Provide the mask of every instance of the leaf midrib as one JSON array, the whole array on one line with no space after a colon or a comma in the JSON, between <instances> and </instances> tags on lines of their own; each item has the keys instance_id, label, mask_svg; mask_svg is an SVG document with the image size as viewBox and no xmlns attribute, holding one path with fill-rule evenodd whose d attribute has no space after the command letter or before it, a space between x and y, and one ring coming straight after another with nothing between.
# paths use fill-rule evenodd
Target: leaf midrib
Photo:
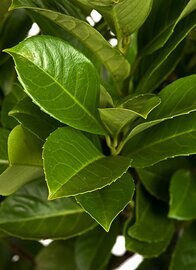
<instances>
[{"instance_id":1,"label":"leaf midrib","mask_svg":"<svg viewBox=\"0 0 196 270\"><path fill-rule=\"evenodd\" d=\"M101 127L101 126L97 119L92 115L90 111L89 111L76 99L75 98L72 94L67 91L66 88L65 88L53 77L48 72L38 65L35 65L34 62L31 61L23 55L19 53L14 52L10 52L20 56L21 57L34 66L44 73L47 76L62 89L62 91L70 97L83 111L95 122L96 122L99 127ZM32 97L39 106L41 106L42 109L46 110L42 105L38 104L38 102ZM27 90L28 94L30 93ZM27 88L25 87L24 87L25 89ZM17 70L17 67L16 68Z\"/></svg>"},{"instance_id":2,"label":"leaf midrib","mask_svg":"<svg viewBox=\"0 0 196 270\"><path fill-rule=\"evenodd\" d=\"M159 144L168 140L168 141L172 139L176 139L174 138L179 137L185 134L192 133L192 132L196 132L196 126L195 129L187 130L183 132L178 133L178 135L177 136L173 135L165 138L163 140L159 140L150 144L147 145L141 148L139 148L138 152L137 150L133 152L131 152L131 155L134 154L140 153L139 152L147 149L155 145ZM177 134L176 132L175 134Z\"/></svg>"}]
</instances>

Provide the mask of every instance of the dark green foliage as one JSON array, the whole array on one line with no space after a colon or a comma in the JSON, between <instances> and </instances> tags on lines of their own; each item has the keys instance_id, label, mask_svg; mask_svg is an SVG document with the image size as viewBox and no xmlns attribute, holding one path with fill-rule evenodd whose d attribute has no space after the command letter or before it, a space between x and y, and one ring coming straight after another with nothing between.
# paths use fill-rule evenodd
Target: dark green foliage
<instances>
[{"instance_id":1,"label":"dark green foliage","mask_svg":"<svg viewBox=\"0 0 196 270\"><path fill-rule=\"evenodd\" d=\"M144 256L144 260L137 270L167 270L196 269L196 172L195 160L196 148L196 37L195 33L196 17L196 0L100 0L63 0L57 1L24 0L2 0L0 6L0 193L0 268L22 270L112 270L128 256L117 258L110 253L118 235L125 234L127 254L138 253ZM101 20L90 25L86 19L94 8L102 15ZM33 21L39 25L41 31L37 36L26 38ZM54 241L48 246L44 248L37 240L50 238ZM114 48L110 42L113 38L118 42Z\"/></svg>"}]
</instances>

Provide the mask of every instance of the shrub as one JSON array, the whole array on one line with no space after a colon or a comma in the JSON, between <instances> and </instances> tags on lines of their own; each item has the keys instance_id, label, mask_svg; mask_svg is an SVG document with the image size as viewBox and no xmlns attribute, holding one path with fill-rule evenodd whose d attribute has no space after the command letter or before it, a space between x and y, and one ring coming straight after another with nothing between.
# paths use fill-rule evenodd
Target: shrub
<instances>
[{"instance_id":1,"label":"shrub","mask_svg":"<svg viewBox=\"0 0 196 270\"><path fill-rule=\"evenodd\" d=\"M1 99L0 192L1 196L0 217L0 235L1 269L37 269L96 270L113 269L134 253L140 253L145 259L138 269L142 270L165 269L173 270L182 269L196 269L196 179L195 168L196 140L196 80L195 69L196 63L195 44L196 4L195 0L158 0L93 0L61 0L57 1L27 0L2 0L0 8L0 87ZM110 255L117 236L125 235L127 253L121 257ZM40 32L37 36L27 38L27 34L33 22L39 24ZM102 15L99 22L87 23L94 9ZM37 241L41 239L52 239L50 246L44 247ZM21 258L14 263L14 254Z\"/></svg>"}]
</instances>

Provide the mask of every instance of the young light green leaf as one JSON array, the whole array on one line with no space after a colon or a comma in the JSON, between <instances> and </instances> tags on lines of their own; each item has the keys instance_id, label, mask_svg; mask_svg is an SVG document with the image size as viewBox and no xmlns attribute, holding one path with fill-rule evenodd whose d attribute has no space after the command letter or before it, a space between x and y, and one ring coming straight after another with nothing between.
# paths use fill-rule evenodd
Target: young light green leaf
<instances>
[{"instance_id":1,"label":"young light green leaf","mask_svg":"<svg viewBox=\"0 0 196 270\"><path fill-rule=\"evenodd\" d=\"M196 112L193 112L187 115L177 117L163 122L156 126L144 131L133 138L126 144L123 150L123 154L131 156L129 157L133 159L132 166L135 167L142 168L150 166L162 160L173 157L180 156L187 156L196 153Z\"/></svg>"},{"instance_id":2,"label":"young light green leaf","mask_svg":"<svg viewBox=\"0 0 196 270\"><path fill-rule=\"evenodd\" d=\"M195 0L190 0L187 4L187 1L181 0L175 0L168 2L162 0L160 1L153 1L152 9L150 15L141 29L139 33L139 38L141 50L141 56L145 55L150 54L164 46L164 45L173 33L176 26L181 20L195 10L196 6ZM166 9L170 16L165 16ZM156 24L156 28L151 26ZM159 18L157 18L157 14L159 14ZM156 22L157 19L157 24Z\"/></svg>"},{"instance_id":3,"label":"young light green leaf","mask_svg":"<svg viewBox=\"0 0 196 270\"><path fill-rule=\"evenodd\" d=\"M175 171L179 169L184 168L188 169L189 168L189 164L187 159L183 157L177 157L177 158L166 160L158 163L153 166L145 168L141 168L137 169L137 172L139 176L142 183L147 191L158 199L168 202L169 200L169 185L172 175Z\"/></svg>"},{"instance_id":4,"label":"young light green leaf","mask_svg":"<svg viewBox=\"0 0 196 270\"><path fill-rule=\"evenodd\" d=\"M11 235L26 239L33 239L37 240L44 239L64 239L73 237L82 233L94 227L95 225L94 221L74 201L69 198L51 201L47 201L47 189L45 185L45 181L43 179L28 184L14 194L8 197L1 203L0 212L0 229L1 229Z\"/></svg>"},{"instance_id":5,"label":"young light green leaf","mask_svg":"<svg viewBox=\"0 0 196 270\"><path fill-rule=\"evenodd\" d=\"M76 240L75 253L76 261L78 269L79 270L101 270L106 269L109 259L111 256L111 250L115 242L116 238L118 234L118 224L116 221L112 226L109 232L107 234L101 227L97 227L93 230L81 236Z\"/></svg>"},{"instance_id":6,"label":"young light green leaf","mask_svg":"<svg viewBox=\"0 0 196 270\"><path fill-rule=\"evenodd\" d=\"M95 54L98 58L108 69L111 73L115 80L120 80L125 79L129 74L130 70L130 66L128 62L120 52L115 49L105 40L101 34L85 22L71 16L69 16L47 9L40 8L36 6L32 1L26 1L14 0L13 3L12 8L26 8L31 9L47 18L74 36L78 39L91 51Z\"/></svg>"},{"instance_id":7,"label":"young light green leaf","mask_svg":"<svg viewBox=\"0 0 196 270\"><path fill-rule=\"evenodd\" d=\"M74 250L75 252L75 243L74 239L69 239L71 240L61 241L54 241L48 246L41 249L41 250L35 258L36 264L35 270L55 270L53 269L64 270L66 267L66 270L79 270L77 267L75 257Z\"/></svg>"},{"instance_id":8,"label":"young light green leaf","mask_svg":"<svg viewBox=\"0 0 196 270\"><path fill-rule=\"evenodd\" d=\"M196 89L196 75L192 75L177 80L167 86L160 92L158 96L161 100L161 104L152 111L149 115L146 122L136 125L131 131L128 135L126 141L127 141L137 134L165 120L174 118L174 117L182 115L187 114L196 110L196 104L194 96Z\"/></svg>"},{"instance_id":9,"label":"young light green leaf","mask_svg":"<svg viewBox=\"0 0 196 270\"><path fill-rule=\"evenodd\" d=\"M175 219L182 220L191 220L196 218L196 188L195 173L191 173L189 170L185 170L181 169L182 170L179 170L173 175L170 186L170 208L168 216Z\"/></svg>"},{"instance_id":10,"label":"young light green leaf","mask_svg":"<svg viewBox=\"0 0 196 270\"><path fill-rule=\"evenodd\" d=\"M144 94L132 97L125 101L116 108L109 108L99 109L100 116L105 126L112 136L117 136L126 125L133 121L138 117L142 117L146 119L149 113L161 103L161 99L159 97L152 94Z\"/></svg>"},{"instance_id":11,"label":"young light green leaf","mask_svg":"<svg viewBox=\"0 0 196 270\"><path fill-rule=\"evenodd\" d=\"M115 218L126 206L132 199L135 189L133 180L130 174L126 173L119 179L114 183L99 190L93 192L89 192L85 194L76 196L77 201L85 210L88 213L108 232L112 223Z\"/></svg>"},{"instance_id":12,"label":"young light green leaf","mask_svg":"<svg viewBox=\"0 0 196 270\"><path fill-rule=\"evenodd\" d=\"M173 254L169 270L176 270L176 269L180 270L187 269L191 270L195 270L196 266L196 224L195 222L188 226L190 227L185 229L181 238L177 244L176 248Z\"/></svg>"},{"instance_id":13,"label":"young light green leaf","mask_svg":"<svg viewBox=\"0 0 196 270\"><path fill-rule=\"evenodd\" d=\"M149 60L148 58L146 63L147 69L145 71L136 88L136 93L140 93L151 92L164 80L161 79L164 79L166 74L168 74L168 69L166 68L165 61L168 61L170 56L173 56L172 53L175 53L175 49L179 50L178 49L178 44L180 47L180 44L192 29L195 27L196 23L195 19L196 11L194 11L181 22L180 22L176 28L174 33L162 49L157 52L155 56L153 56L153 60L149 66Z\"/></svg>"},{"instance_id":14,"label":"young light green leaf","mask_svg":"<svg viewBox=\"0 0 196 270\"><path fill-rule=\"evenodd\" d=\"M68 127L58 129L51 134L44 145L43 157L44 161L44 168L49 191L49 199L54 199L60 197L66 197L84 193L96 190L108 185L115 181L119 178L126 172L130 165L131 161L129 158L121 157L105 157L93 144L88 138L79 131Z\"/></svg>"},{"instance_id":15,"label":"young light green leaf","mask_svg":"<svg viewBox=\"0 0 196 270\"><path fill-rule=\"evenodd\" d=\"M132 226L128 228L127 232L130 237L140 241L151 243L155 243L166 240L168 233L174 230L173 222L167 218L167 209L165 204L156 200L152 197L147 194L144 189L140 186L136 192L136 221ZM156 226L153 225L156 224Z\"/></svg>"},{"instance_id":16,"label":"young light green leaf","mask_svg":"<svg viewBox=\"0 0 196 270\"><path fill-rule=\"evenodd\" d=\"M100 87L97 73L92 63L82 54L67 43L60 39L48 36L37 36L25 40L13 48L4 50L13 56L20 82L23 86L25 91L42 110L58 120L75 128L94 133L101 134L105 133L99 121L97 109L99 98L99 89ZM34 79L32 82L32 75Z\"/></svg>"},{"instance_id":17,"label":"young light green leaf","mask_svg":"<svg viewBox=\"0 0 196 270\"><path fill-rule=\"evenodd\" d=\"M17 121L8 115L9 113L12 109L25 95L24 91L23 90L20 85L16 84L14 85L13 85L11 93L8 94L3 101L1 113L1 119L2 125L6 128L10 129L14 128L17 124Z\"/></svg>"},{"instance_id":18,"label":"young light green leaf","mask_svg":"<svg viewBox=\"0 0 196 270\"><path fill-rule=\"evenodd\" d=\"M53 118L52 118L39 109L39 107L34 104L28 96L19 101L17 105L9 112L9 115L13 117L21 124L27 129L40 139L44 141L52 131L53 131L58 127L60 123Z\"/></svg>"},{"instance_id":19,"label":"young light green leaf","mask_svg":"<svg viewBox=\"0 0 196 270\"><path fill-rule=\"evenodd\" d=\"M43 162L42 161L42 141L35 136L26 129L19 125L13 129L9 135L8 140L8 153L9 161L10 165L20 165L33 166L42 167Z\"/></svg>"}]
</instances>

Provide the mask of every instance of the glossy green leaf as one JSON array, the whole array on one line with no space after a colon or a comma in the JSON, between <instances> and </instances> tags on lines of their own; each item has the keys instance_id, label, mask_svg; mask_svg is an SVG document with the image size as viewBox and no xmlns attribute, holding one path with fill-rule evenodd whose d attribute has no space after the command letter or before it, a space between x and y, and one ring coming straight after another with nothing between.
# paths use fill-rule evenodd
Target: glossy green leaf
<instances>
[{"instance_id":1,"label":"glossy green leaf","mask_svg":"<svg viewBox=\"0 0 196 270\"><path fill-rule=\"evenodd\" d=\"M169 200L169 184L173 173L179 169L184 168L189 168L189 164L187 159L183 157L177 157L177 158L166 160L156 164L153 166L145 168L141 168L137 169L137 172L142 183L147 191L158 199L168 202Z\"/></svg>"},{"instance_id":2,"label":"glossy green leaf","mask_svg":"<svg viewBox=\"0 0 196 270\"><path fill-rule=\"evenodd\" d=\"M23 98L25 94L19 84L14 84L16 85L13 85L11 93L10 93L4 98L2 106L1 115L1 120L2 124L5 128L10 129L14 128L17 124L17 121L8 115L9 113L16 104Z\"/></svg>"},{"instance_id":3,"label":"glossy green leaf","mask_svg":"<svg viewBox=\"0 0 196 270\"><path fill-rule=\"evenodd\" d=\"M139 187L136 192L136 221L132 226L128 228L127 232L129 236L137 240L146 242L151 243L155 243L166 240L168 233L174 230L173 222L167 218L167 209L165 204L156 200L152 197L148 195L142 187ZM153 225L156 224L156 226Z\"/></svg>"},{"instance_id":4,"label":"glossy green leaf","mask_svg":"<svg viewBox=\"0 0 196 270\"><path fill-rule=\"evenodd\" d=\"M133 159L132 166L135 167L142 168L147 167L159 162L159 161L178 156L188 156L196 153L196 113L194 112L184 116L180 116L170 120L165 121L156 126L144 131L133 138L125 145L124 150L124 154L129 156Z\"/></svg>"},{"instance_id":5,"label":"glossy green leaf","mask_svg":"<svg viewBox=\"0 0 196 270\"><path fill-rule=\"evenodd\" d=\"M26 98L21 99L15 107L9 112L9 116L12 116L22 125L36 136L42 140L45 140L51 132L55 130L59 125L60 123L53 118L52 118L39 109L39 107L34 104L29 97L24 97Z\"/></svg>"},{"instance_id":6,"label":"glossy green leaf","mask_svg":"<svg viewBox=\"0 0 196 270\"><path fill-rule=\"evenodd\" d=\"M175 219L182 220L191 220L196 218L196 188L195 173L192 173L188 170L178 170L173 176L171 181L170 190L170 208L168 216Z\"/></svg>"},{"instance_id":7,"label":"glossy green leaf","mask_svg":"<svg viewBox=\"0 0 196 270\"><path fill-rule=\"evenodd\" d=\"M11 0L3 0L1 1L0 14L0 27L1 27L7 17L8 15L9 17L8 9L11 3Z\"/></svg>"},{"instance_id":8,"label":"glossy green leaf","mask_svg":"<svg viewBox=\"0 0 196 270\"><path fill-rule=\"evenodd\" d=\"M79 203L85 210L88 213L107 231L109 231L111 225L116 216L121 212L132 199L135 189L133 180L130 174L126 173L119 179L114 183L99 190L81 195L76 196L76 199Z\"/></svg>"},{"instance_id":9,"label":"glossy green leaf","mask_svg":"<svg viewBox=\"0 0 196 270\"><path fill-rule=\"evenodd\" d=\"M76 130L69 127L59 128L50 135L44 145L43 157L44 161L44 168L49 191L49 199L54 199L60 197L66 197L96 190L108 185L115 181L119 178L126 172L130 165L131 161L129 158L121 157L105 157L93 144L88 138L79 131Z\"/></svg>"},{"instance_id":10,"label":"glossy green leaf","mask_svg":"<svg viewBox=\"0 0 196 270\"><path fill-rule=\"evenodd\" d=\"M164 45L172 34L177 24L185 17L193 11L194 11L196 7L195 0L190 0L187 4L187 1L181 0L176 0L168 2L162 0L160 1L153 1L152 9L150 15L147 19L140 32L139 31L139 36L141 51L142 56L153 53L155 51L164 46ZM165 12L167 9L168 16L165 16ZM159 17L156 15L159 14Z\"/></svg>"},{"instance_id":11,"label":"glossy green leaf","mask_svg":"<svg viewBox=\"0 0 196 270\"><path fill-rule=\"evenodd\" d=\"M159 258L144 259L140 265L135 269L138 270L155 270L159 269L160 270L164 270L168 269L168 255L169 254L165 253L164 254L158 257Z\"/></svg>"},{"instance_id":12,"label":"glossy green leaf","mask_svg":"<svg viewBox=\"0 0 196 270\"><path fill-rule=\"evenodd\" d=\"M9 234L26 239L57 239L61 238L64 239L73 237L86 231L93 227L95 224L93 220L71 199L59 199L52 201L47 201L47 190L44 179L27 184L14 194L5 199L1 204L0 211L0 228Z\"/></svg>"},{"instance_id":13,"label":"glossy green leaf","mask_svg":"<svg viewBox=\"0 0 196 270\"><path fill-rule=\"evenodd\" d=\"M169 231L168 232L168 233L163 241L148 243L149 242L140 241L129 236L125 230L125 235L126 249L132 252L138 253L142 255L145 258L157 257L166 250L170 242L173 235L173 229ZM129 227L129 223L128 222L127 227Z\"/></svg>"},{"instance_id":14,"label":"glossy green leaf","mask_svg":"<svg viewBox=\"0 0 196 270\"><path fill-rule=\"evenodd\" d=\"M186 269L193 270L196 268L196 224L194 221L189 227L185 229L181 238L177 244L176 248L173 254L169 270L174 270L179 269L177 270L182 270Z\"/></svg>"},{"instance_id":15,"label":"glossy green leaf","mask_svg":"<svg viewBox=\"0 0 196 270\"><path fill-rule=\"evenodd\" d=\"M47 18L56 24L61 27L82 42L89 50L95 54L98 58L108 69L116 80L121 80L125 78L129 75L130 66L127 60L105 40L101 34L86 23L71 16L69 16L47 9L39 8L32 4L32 1L21 2L20 0L15 0L13 3L12 8L27 8L31 9Z\"/></svg>"},{"instance_id":16,"label":"glossy green leaf","mask_svg":"<svg viewBox=\"0 0 196 270\"><path fill-rule=\"evenodd\" d=\"M165 87L158 95L161 100L161 104L150 113L148 117L146 122L140 123L133 128L128 135L126 141L127 141L137 134L147 129L168 119L171 119L177 116L187 114L196 110L196 103L194 97L196 89L196 75L192 75L179 79Z\"/></svg>"},{"instance_id":17,"label":"glossy green leaf","mask_svg":"<svg viewBox=\"0 0 196 270\"><path fill-rule=\"evenodd\" d=\"M35 262L36 260L36 265L35 270L52 270L56 269L61 270L67 269L65 270L79 270L77 267L74 254L75 248L75 243L74 239L70 239L72 240L60 241L54 241L48 246L44 248L40 251L36 257Z\"/></svg>"},{"instance_id":18,"label":"glossy green leaf","mask_svg":"<svg viewBox=\"0 0 196 270\"><path fill-rule=\"evenodd\" d=\"M37 166L42 166L42 156L41 158L42 151L42 142L34 135L24 128L22 126L18 125L13 129L9 135L8 142L8 151L9 161L11 165L18 165Z\"/></svg>"},{"instance_id":19,"label":"glossy green leaf","mask_svg":"<svg viewBox=\"0 0 196 270\"><path fill-rule=\"evenodd\" d=\"M142 75L142 79L140 79L135 91L138 93L152 92L163 80L168 73L168 71L165 64L166 62L175 50L180 44L188 34L194 28L196 24L195 15L196 15L196 11L194 11L181 22L180 22L176 28L174 33L162 49L158 51L151 61L150 60L151 64L149 66L149 59L146 60L146 68L144 74Z\"/></svg>"},{"instance_id":20,"label":"glossy green leaf","mask_svg":"<svg viewBox=\"0 0 196 270\"><path fill-rule=\"evenodd\" d=\"M116 108L107 108L99 109L100 116L105 126L110 133L112 135L117 136L123 128L138 117L142 117L146 119L149 113L156 107L160 104L161 100L160 98L154 95L150 94L145 94L147 95L141 95L133 97L127 100L121 104Z\"/></svg>"},{"instance_id":21,"label":"glossy green leaf","mask_svg":"<svg viewBox=\"0 0 196 270\"><path fill-rule=\"evenodd\" d=\"M10 165L0 176L0 194L4 196L7 196L14 193L15 192L22 186L28 182L29 182L44 175L43 169L40 167L33 166L19 165Z\"/></svg>"},{"instance_id":22,"label":"glossy green leaf","mask_svg":"<svg viewBox=\"0 0 196 270\"><path fill-rule=\"evenodd\" d=\"M79 237L76 241L75 254L78 270L101 270L106 269L109 259L111 256L111 250L115 242L116 238L118 234L118 223L115 222L108 233L107 233L100 227L98 227L91 231Z\"/></svg>"},{"instance_id":23,"label":"glossy green leaf","mask_svg":"<svg viewBox=\"0 0 196 270\"><path fill-rule=\"evenodd\" d=\"M94 133L104 134L104 131L97 117L98 113L96 109L99 99L99 89L100 87L98 77L95 69L91 62L82 54L67 43L60 39L48 36L37 36L25 40L16 46L5 51L13 56L20 82L23 86L25 91L41 109L60 121L73 127ZM32 75L34 79L32 82Z\"/></svg>"}]
</instances>

